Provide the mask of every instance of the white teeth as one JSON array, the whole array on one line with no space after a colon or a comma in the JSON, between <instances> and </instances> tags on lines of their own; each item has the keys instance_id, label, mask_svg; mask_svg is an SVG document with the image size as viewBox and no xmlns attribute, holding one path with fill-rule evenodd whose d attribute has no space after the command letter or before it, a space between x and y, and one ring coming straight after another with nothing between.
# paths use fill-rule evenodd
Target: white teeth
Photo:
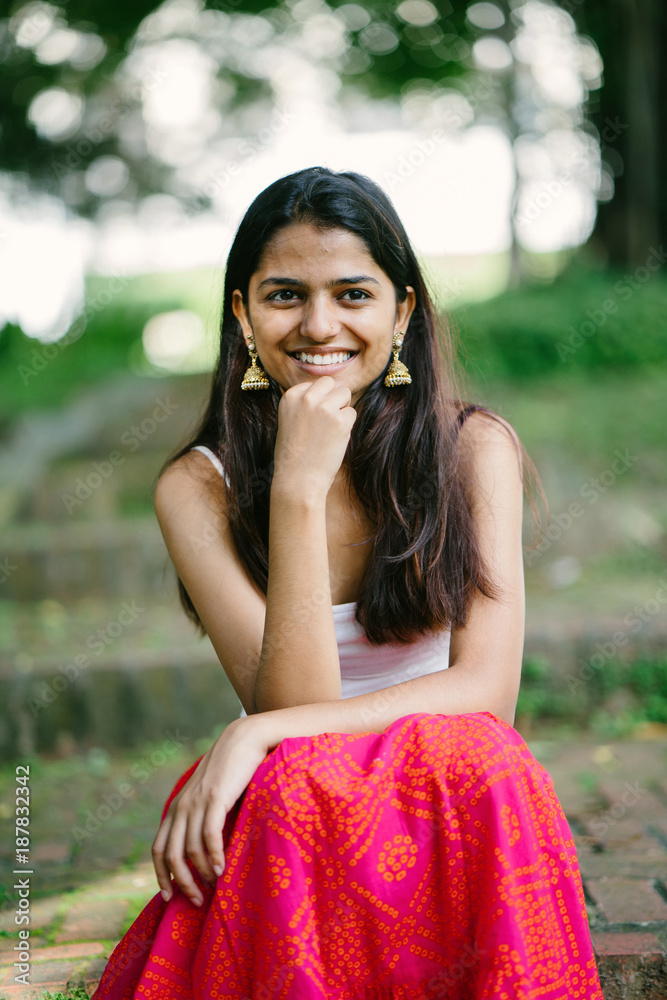
<instances>
[{"instance_id":1,"label":"white teeth","mask_svg":"<svg viewBox=\"0 0 667 1000\"><path fill-rule=\"evenodd\" d=\"M311 355L304 352L300 352L295 356L301 361L305 363L320 365L329 365L343 362L352 357L352 352L341 352L328 355Z\"/></svg>"}]
</instances>

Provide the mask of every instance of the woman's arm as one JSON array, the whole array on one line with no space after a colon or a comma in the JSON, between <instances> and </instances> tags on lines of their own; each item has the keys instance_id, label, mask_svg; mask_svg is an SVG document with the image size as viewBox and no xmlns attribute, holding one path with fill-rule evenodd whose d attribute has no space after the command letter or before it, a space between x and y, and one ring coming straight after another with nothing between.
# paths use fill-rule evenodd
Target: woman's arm
<instances>
[{"instance_id":1,"label":"woman's arm","mask_svg":"<svg viewBox=\"0 0 667 1000\"><path fill-rule=\"evenodd\" d=\"M269 531L269 575L266 602L266 616L263 641L254 689L254 701L257 712L307 703L341 699L340 668L330 592L326 521L326 493L322 491L303 492L275 478L271 488Z\"/></svg>"},{"instance_id":2,"label":"woman's arm","mask_svg":"<svg viewBox=\"0 0 667 1000\"><path fill-rule=\"evenodd\" d=\"M267 598L253 584L236 550L223 497L211 501L210 492L220 490L219 475L207 459L196 450L181 457L161 476L155 491L155 511L171 560L190 597L218 657L248 715L304 702L320 702L341 697L340 670L331 603L326 532L326 493L296 493L278 484L272 487L269 535L270 568Z\"/></svg>"},{"instance_id":3,"label":"woman's arm","mask_svg":"<svg viewBox=\"0 0 667 1000\"><path fill-rule=\"evenodd\" d=\"M340 667L331 605L326 524L326 500L332 481L342 462L356 413L349 404L350 390L338 387L330 376L321 376L316 383L295 385L283 395L279 409L279 425L270 502L268 591L265 599L251 580L236 550L223 498L210 501L210 483L217 487L219 474L198 450L180 457L160 478L155 491L155 510L172 562L199 615L221 663L248 715L301 704L341 698Z\"/></svg>"},{"instance_id":4,"label":"woman's arm","mask_svg":"<svg viewBox=\"0 0 667 1000\"><path fill-rule=\"evenodd\" d=\"M351 390L337 386L335 379L323 374L313 383L297 383L282 394L278 409L278 428L274 450L274 474L271 487L268 561L269 565L264 640L255 681L254 695L257 711L262 712L303 704L336 701L341 699L340 668L331 599L326 521L327 496L344 459L356 413L350 404Z\"/></svg>"},{"instance_id":5,"label":"woman's arm","mask_svg":"<svg viewBox=\"0 0 667 1000\"><path fill-rule=\"evenodd\" d=\"M465 446L471 449L475 489L474 514L481 554L499 591L499 599L491 600L478 593L471 605L467 626L452 631L449 669L414 678L373 693L332 702L307 704L261 713L252 721L268 749L275 747L283 738L331 732L381 732L395 720L412 713L454 714L488 711L513 725L521 671L525 612L521 539L523 491L519 451L512 431L503 423L478 412L469 417L462 430Z\"/></svg>"}]
</instances>

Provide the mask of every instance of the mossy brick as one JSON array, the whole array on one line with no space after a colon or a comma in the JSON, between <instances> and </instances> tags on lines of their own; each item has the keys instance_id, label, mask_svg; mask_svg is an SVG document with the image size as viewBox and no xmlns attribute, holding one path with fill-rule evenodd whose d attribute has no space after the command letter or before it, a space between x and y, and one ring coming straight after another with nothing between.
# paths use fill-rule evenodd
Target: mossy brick
<instances>
[{"instance_id":1,"label":"mossy brick","mask_svg":"<svg viewBox=\"0 0 667 1000\"><path fill-rule=\"evenodd\" d=\"M26 987L22 984L2 985L0 995L1 1000L43 1000L44 995L47 990L52 993L56 993L64 988L64 984L57 982L45 983Z\"/></svg>"},{"instance_id":2,"label":"mossy brick","mask_svg":"<svg viewBox=\"0 0 667 1000\"><path fill-rule=\"evenodd\" d=\"M57 936L58 942L75 941L97 941L116 938L120 936L128 906L127 899L112 899L102 901L80 900L70 909Z\"/></svg>"},{"instance_id":3,"label":"mossy brick","mask_svg":"<svg viewBox=\"0 0 667 1000\"><path fill-rule=\"evenodd\" d=\"M622 878L635 878L639 879L664 878L667 855L646 857L640 853L616 850L578 852L581 873L585 881L611 876Z\"/></svg>"},{"instance_id":4,"label":"mossy brick","mask_svg":"<svg viewBox=\"0 0 667 1000\"><path fill-rule=\"evenodd\" d=\"M617 778L612 780L606 777L598 783L598 789L609 803L609 808L615 805L625 807L628 814L641 820L659 815L667 816L667 802L658 797L649 785L649 782L642 778L622 781Z\"/></svg>"},{"instance_id":5,"label":"mossy brick","mask_svg":"<svg viewBox=\"0 0 667 1000\"><path fill-rule=\"evenodd\" d=\"M86 941L68 944L59 944L42 948L37 948L32 951L32 962L51 961L70 959L78 959L105 954L105 946L101 943L93 941Z\"/></svg>"},{"instance_id":6,"label":"mossy brick","mask_svg":"<svg viewBox=\"0 0 667 1000\"><path fill-rule=\"evenodd\" d=\"M75 898L73 893L73 902L88 900L93 902L116 899L131 899L144 892L147 897L154 895L159 890L152 861L147 861L136 865L129 869L122 870L98 879L94 882L76 891Z\"/></svg>"},{"instance_id":7,"label":"mossy brick","mask_svg":"<svg viewBox=\"0 0 667 1000\"><path fill-rule=\"evenodd\" d=\"M592 939L595 953L597 957L614 956L643 957L649 959L657 960L664 956L665 950L662 944L653 933L644 931L630 932L619 932L599 931L592 934Z\"/></svg>"},{"instance_id":8,"label":"mossy brick","mask_svg":"<svg viewBox=\"0 0 667 1000\"><path fill-rule=\"evenodd\" d=\"M667 994L667 959L662 945L655 935L647 932L618 933L599 931L591 933L602 988L605 1000L663 1000Z\"/></svg>"},{"instance_id":9,"label":"mossy brick","mask_svg":"<svg viewBox=\"0 0 667 1000\"><path fill-rule=\"evenodd\" d=\"M41 865L45 863L56 863L61 864L67 862L71 856L72 846L70 842L59 842L48 841L37 844L31 851L31 859L33 863L38 863Z\"/></svg>"},{"instance_id":10,"label":"mossy brick","mask_svg":"<svg viewBox=\"0 0 667 1000\"><path fill-rule=\"evenodd\" d=\"M667 767L667 744L663 741L648 741L638 742L630 740L622 742L618 742L613 745L613 753L616 761L614 774L604 775L610 778L634 781L638 779L643 783L651 784L656 780L664 779L664 774Z\"/></svg>"},{"instance_id":11,"label":"mossy brick","mask_svg":"<svg viewBox=\"0 0 667 1000\"><path fill-rule=\"evenodd\" d=\"M594 816L583 819L582 824L587 833L608 852L620 849L629 853L641 854L646 857L667 860L667 853L661 841L651 835L646 826L640 819L630 814L614 813L608 809L601 811Z\"/></svg>"},{"instance_id":12,"label":"mossy brick","mask_svg":"<svg viewBox=\"0 0 667 1000\"><path fill-rule=\"evenodd\" d=\"M90 993L96 988L108 963L108 957L104 955L86 962L85 967L78 967L76 975Z\"/></svg>"},{"instance_id":13,"label":"mossy brick","mask_svg":"<svg viewBox=\"0 0 667 1000\"><path fill-rule=\"evenodd\" d=\"M41 985L45 988L52 984L62 987L69 979L74 969L74 960L68 959L61 960L50 960L39 962L32 962L30 966L30 985ZM12 984L16 970L12 968L7 973L1 985L4 989L4 984Z\"/></svg>"},{"instance_id":14,"label":"mossy brick","mask_svg":"<svg viewBox=\"0 0 667 1000\"><path fill-rule=\"evenodd\" d=\"M60 895L46 898L33 900L30 907L30 924L31 930L39 930L49 925L56 918L61 901ZM9 908L0 914L0 930L11 932L17 932L14 910Z\"/></svg>"},{"instance_id":15,"label":"mossy brick","mask_svg":"<svg viewBox=\"0 0 667 1000\"><path fill-rule=\"evenodd\" d=\"M650 921L667 921L667 904L658 893L652 881L645 879L628 879L607 877L598 879L587 879L586 887L608 921L612 923L634 923Z\"/></svg>"}]
</instances>

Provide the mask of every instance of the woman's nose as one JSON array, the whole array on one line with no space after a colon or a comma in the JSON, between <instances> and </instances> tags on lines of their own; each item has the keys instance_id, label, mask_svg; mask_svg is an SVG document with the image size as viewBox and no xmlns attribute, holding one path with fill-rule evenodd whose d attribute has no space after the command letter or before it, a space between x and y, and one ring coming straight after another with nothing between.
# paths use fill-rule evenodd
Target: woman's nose
<instances>
[{"instance_id":1,"label":"woman's nose","mask_svg":"<svg viewBox=\"0 0 667 1000\"><path fill-rule=\"evenodd\" d=\"M302 333L315 338L324 338L335 334L339 328L335 317L335 305L325 297L314 297L309 299L304 310L300 326Z\"/></svg>"}]
</instances>

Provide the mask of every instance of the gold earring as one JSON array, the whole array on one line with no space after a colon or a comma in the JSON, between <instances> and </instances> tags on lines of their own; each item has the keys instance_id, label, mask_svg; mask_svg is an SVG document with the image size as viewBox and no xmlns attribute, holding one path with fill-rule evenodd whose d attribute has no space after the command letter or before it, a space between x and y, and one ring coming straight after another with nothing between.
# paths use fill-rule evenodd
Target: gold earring
<instances>
[{"instance_id":1,"label":"gold earring","mask_svg":"<svg viewBox=\"0 0 667 1000\"><path fill-rule=\"evenodd\" d=\"M398 360L398 355L403 342L403 333L400 331L394 334L392 352L393 350L394 357L390 365L384 380L385 386L391 387L403 384L409 384L412 380L407 366Z\"/></svg>"},{"instance_id":2,"label":"gold earring","mask_svg":"<svg viewBox=\"0 0 667 1000\"><path fill-rule=\"evenodd\" d=\"M268 389L270 385L268 378L264 370L257 363L257 354L253 337L249 338L248 349L250 353L252 363L245 372L241 385L241 390L258 389Z\"/></svg>"}]
</instances>

